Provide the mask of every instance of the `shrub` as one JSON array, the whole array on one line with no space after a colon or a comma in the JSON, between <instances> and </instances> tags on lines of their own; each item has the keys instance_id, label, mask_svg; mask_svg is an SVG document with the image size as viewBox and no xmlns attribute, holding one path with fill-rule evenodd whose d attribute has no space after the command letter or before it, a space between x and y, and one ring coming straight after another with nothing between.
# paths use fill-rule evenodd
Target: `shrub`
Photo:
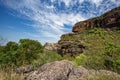
<instances>
[{"instance_id":1,"label":"shrub","mask_svg":"<svg viewBox=\"0 0 120 80\"><path fill-rule=\"evenodd\" d=\"M11 41L7 43L7 45L2 48L1 49L0 56L1 54L0 59L0 64L5 65L13 65L18 66L30 64L32 63L32 61L38 58L38 54L43 52L43 48L41 44L37 41L28 39L22 39L18 42L20 43L18 44L14 42L11 42Z\"/></svg>"},{"instance_id":2,"label":"shrub","mask_svg":"<svg viewBox=\"0 0 120 80\"><path fill-rule=\"evenodd\" d=\"M61 54L60 56L58 53L57 53L53 51L44 50L44 52L43 53L39 53L38 58L39 59L34 60L32 64L33 64L33 66L37 67L37 66L50 62L55 61L62 60Z\"/></svg>"},{"instance_id":3,"label":"shrub","mask_svg":"<svg viewBox=\"0 0 120 80\"><path fill-rule=\"evenodd\" d=\"M84 65L85 59L86 61L87 56L83 54L78 55L80 56L76 56L74 60L72 61L76 64L74 65L81 66L79 65Z\"/></svg>"}]
</instances>

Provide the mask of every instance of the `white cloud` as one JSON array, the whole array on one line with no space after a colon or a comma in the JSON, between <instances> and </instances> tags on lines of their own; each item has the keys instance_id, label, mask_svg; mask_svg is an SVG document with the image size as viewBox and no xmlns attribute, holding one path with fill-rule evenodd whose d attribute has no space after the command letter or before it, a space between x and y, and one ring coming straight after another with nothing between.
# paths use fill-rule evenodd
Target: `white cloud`
<instances>
[{"instance_id":1,"label":"white cloud","mask_svg":"<svg viewBox=\"0 0 120 80\"><path fill-rule=\"evenodd\" d=\"M81 3L85 0L79 0L80 4Z\"/></svg>"},{"instance_id":2,"label":"white cloud","mask_svg":"<svg viewBox=\"0 0 120 80\"><path fill-rule=\"evenodd\" d=\"M67 7L69 7L71 0L62 0L60 1L64 2Z\"/></svg>"},{"instance_id":3,"label":"white cloud","mask_svg":"<svg viewBox=\"0 0 120 80\"><path fill-rule=\"evenodd\" d=\"M47 10L49 9L53 9L55 8L52 4L51 6L45 5L43 6L42 4L41 6L39 0L23 0L18 4L17 3L16 1L12 0L12 2L7 0L8 4L7 5L13 9L18 11L19 12L23 15L27 17L31 20L34 21L35 24L32 26L35 28L42 34L47 37L58 38L60 37L60 35L65 33L64 30L65 29L64 24L67 24L72 25L76 23L77 21L84 20L84 18L79 14L70 13L68 14L64 13L60 13L54 14L56 13L51 12L52 10L48 12ZM67 6L69 5L70 0L61 0L64 1ZM16 6L17 4L19 6L17 7ZM13 1L14 3L14 4L12 3ZM13 8L15 7L17 8Z\"/></svg>"},{"instance_id":4,"label":"white cloud","mask_svg":"<svg viewBox=\"0 0 120 80\"><path fill-rule=\"evenodd\" d=\"M14 0L5 0L3 1L6 6L18 12L22 15L26 17L29 21L30 20L34 22L34 24L30 25L40 33L41 35L47 38L54 38L51 40L55 39L53 40L58 40L61 34L67 33L65 31L65 30L70 28L67 28L63 25L67 24L65 25L74 25L76 22L81 21L86 19L86 17L83 17L82 14L78 13L73 13L75 12L71 10L71 12L67 13L66 13L69 9L70 8L75 5L76 5L76 2L78 1L80 2L79 7L80 5L84 0L56 0L51 0L52 3L50 5L47 3L41 3L41 1L39 0L18 0L20 1ZM65 12L57 12L57 7L53 4L57 1L60 3L60 2L64 2L66 6L64 7L67 9L63 11ZM100 5L100 4L102 0L88 0L91 1L93 3L97 4L95 5ZM40 36L37 35L32 35L38 37ZM68 9L66 8L69 7ZM92 15L94 14L89 14ZM23 16L22 18L24 18Z\"/></svg>"},{"instance_id":5,"label":"white cloud","mask_svg":"<svg viewBox=\"0 0 120 80\"><path fill-rule=\"evenodd\" d=\"M103 1L104 0L90 0L97 5L101 4L99 3Z\"/></svg>"},{"instance_id":6,"label":"white cloud","mask_svg":"<svg viewBox=\"0 0 120 80\"><path fill-rule=\"evenodd\" d=\"M118 6L120 6L120 0L110 0Z\"/></svg>"}]
</instances>

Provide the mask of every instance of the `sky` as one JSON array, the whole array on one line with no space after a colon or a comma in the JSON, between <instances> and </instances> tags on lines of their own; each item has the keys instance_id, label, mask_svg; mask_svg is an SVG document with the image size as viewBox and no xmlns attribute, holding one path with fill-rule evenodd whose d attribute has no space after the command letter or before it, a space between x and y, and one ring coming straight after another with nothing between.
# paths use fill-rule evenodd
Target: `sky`
<instances>
[{"instance_id":1,"label":"sky","mask_svg":"<svg viewBox=\"0 0 120 80\"><path fill-rule=\"evenodd\" d=\"M120 0L0 0L0 38L4 38L6 42L9 41L13 41L17 42L21 39L29 38L30 39L37 40L43 44L47 42L57 42L59 39L60 41L60 36L67 33L72 32L72 27L73 27L75 23L94 17L98 16L118 6L120 6Z\"/></svg>"}]
</instances>

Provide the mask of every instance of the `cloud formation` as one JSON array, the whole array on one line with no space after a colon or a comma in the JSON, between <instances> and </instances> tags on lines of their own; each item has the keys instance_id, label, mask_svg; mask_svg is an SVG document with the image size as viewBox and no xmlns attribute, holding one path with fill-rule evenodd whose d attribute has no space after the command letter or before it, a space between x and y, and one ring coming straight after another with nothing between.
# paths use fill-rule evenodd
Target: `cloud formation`
<instances>
[{"instance_id":1,"label":"cloud formation","mask_svg":"<svg viewBox=\"0 0 120 80\"><path fill-rule=\"evenodd\" d=\"M77 22L80 21L93 17L97 16L115 7L120 5L120 4L119 0L1 0L2 3L6 6L14 11L15 11L21 15L21 18L24 18L29 20L33 22L30 24L29 25L35 29L37 29L35 30L41 34L37 36L37 37L42 35L44 38L44 42L46 38L52 38L53 41L57 41L59 39L60 35L70 31L72 26ZM69 26L66 26L67 25Z\"/></svg>"}]
</instances>

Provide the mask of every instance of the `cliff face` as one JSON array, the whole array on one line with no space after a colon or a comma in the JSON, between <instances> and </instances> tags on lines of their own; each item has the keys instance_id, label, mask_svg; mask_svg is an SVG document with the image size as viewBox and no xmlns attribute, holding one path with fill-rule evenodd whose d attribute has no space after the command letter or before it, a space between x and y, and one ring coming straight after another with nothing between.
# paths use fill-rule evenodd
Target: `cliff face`
<instances>
[{"instance_id":1,"label":"cliff face","mask_svg":"<svg viewBox=\"0 0 120 80\"><path fill-rule=\"evenodd\" d=\"M98 17L97 17L90 19L80 22L76 23L72 30L72 33L65 34L64 33L61 37L60 41L57 43L61 46L58 49L58 53L62 55L62 56L68 53L72 56L75 54L79 53L83 53L86 47L85 46L89 44L93 46L91 47L92 46L87 46L87 48L89 47L90 49L96 46L96 47L100 48L98 47L103 47L105 43L106 42L111 41L109 40L114 40L110 38L108 41L108 38L105 36L112 36L109 33L110 29L112 31L116 30L120 30L120 7L117 7L117 8L110 10L112 11L107 12L104 14ZM103 30L95 30L90 31L90 29L94 29L95 28L98 28L105 29ZM116 36L116 39L112 42L116 41L117 42L118 35L117 37L116 35L118 34L112 34ZM101 40L103 43L104 44L101 46L101 44ZM92 42L96 42L99 44L94 43ZM106 31L108 32L106 34ZM106 30L105 32L104 30L105 30ZM105 40L106 38L106 41Z\"/></svg>"},{"instance_id":2,"label":"cliff face","mask_svg":"<svg viewBox=\"0 0 120 80\"><path fill-rule=\"evenodd\" d=\"M81 32L85 30L86 29L97 27L102 28L113 30L120 29L120 7L116 7L118 8L113 9L110 11L98 17L93 18L91 19L76 23L72 30L72 32Z\"/></svg>"}]
</instances>

